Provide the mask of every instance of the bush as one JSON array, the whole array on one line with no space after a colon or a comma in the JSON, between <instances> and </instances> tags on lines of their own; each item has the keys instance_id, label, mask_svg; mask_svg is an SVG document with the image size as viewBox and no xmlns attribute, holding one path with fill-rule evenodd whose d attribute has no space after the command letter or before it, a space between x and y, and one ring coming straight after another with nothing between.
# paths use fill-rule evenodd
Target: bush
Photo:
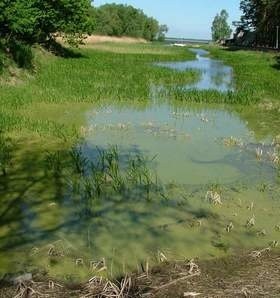
<instances>
[{"instance_id":1,"label":"bush","mask_svg":"<svg viewBox=\"0 0 280 298\"><path fill-rule=\"evenodd\" d=\"M33 54L31 46L23 42L17 41L15 41L11 43L9 48L14 61L15 61L19 68L31 69L33 65Z\"/></svg>"}]
</instances>

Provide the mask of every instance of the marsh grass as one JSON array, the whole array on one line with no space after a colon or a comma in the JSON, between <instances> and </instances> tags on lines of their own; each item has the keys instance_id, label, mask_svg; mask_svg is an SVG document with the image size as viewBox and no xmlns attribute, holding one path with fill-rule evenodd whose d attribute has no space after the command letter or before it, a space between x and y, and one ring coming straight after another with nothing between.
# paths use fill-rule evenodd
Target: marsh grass
<instances>
[{"instance_id":1,"label":"marsh grass","mask_svg":"<svg viewBox=\"0 0 280 298\"><path fill-rule=\"evenodd\" d=\"M84 156L81 146L77 146L65 151L46 152L45 161L45 174L46 176L62 183L66 192L72 197L78 199L78 204L84 208L84 213L91 214L94 208L94 201L99 200L115 200L119 201L126 200L145 200L149 201L157 196L161 187L156 175L152 171L152 164L155 158L151 159L141 155L140 153L122 156L121 152L116 146L112 146L107 149L95 149L98 153L96 157L91 160Z\"/></svg>"},{"instance_id":2,"label":"marsh grass","mask_svg":"<svg viewBox=\"0 0 280 298\"><path fill-rule=\"evenodd\" d=\"M202 103L253 104L263 99L279 99L279 70L273 68L273 62L275 57L271 54L246 51L233 52L214 47L209 49L213 57L223 60L227 64L233 66L236 91L220 92L213 90L186 90L185 86L198 80L200 73L193 71L178 71L156 66L157 62L172 61L182 61L195 59L195 55L184 48L178 48L156 44L117 44L105 43L75 51L66 57L54 56L39 48L33 49L35 70L31 78L22 77L22 84L11 85L1 82L0 107L0 129L21 131L23 129L42 134L50 134L57 137L56 132L61 135L63 131L66 138L74 133L69 121L61 125L63 117L63 105L87 104L107 101L120 102L149 102L151 95L151 87L156 86L161 86L160 91L154 95L174 100ZM57 111L50 110L50 106L57 106ZM55 119L53 113L57 114Z\"/></svg>"},{"instance_id":3,"label":"marsh grass","mask_svg":"<svg viewBox=\"0 0 280 298\"><path fill-rule=\"evenodd\" d=\"M255 103L260 99L254 97L253 92L247 89L244 91L232 91L222 92L215 90L204 90L188 89L184 86L177 85L173 85L173 86L162 88L159 94L161 97L168 98L171 100L175 100L182 101L197 103L211 103L232 104L236 104L247 105Z\"/></svg>"},{"instance_id":4,"label":"marsh grass","mask_svg":"<svg viewBox=\"0 0 280 298\"><path fill-rule=\"evenodd\" d=\"M155 67L153 64L161 61L186 60L194 58L194 54L183 50L160 45L147 44L145 45L120 45L123 51L105 51L98 48L77 50L76 54L66 58L53 56L41 49L33 49L34 54L35 72L30 79L23 78L23 83L15 85L1 83L0 106L0 128L7 130L15 130L20 131L24 129L43 134L55 134L56 130L63 131L68 135L71 129L68 122L62 129L56 126L61 122L59 118L64 116L62 112L55 120L48 108L53 105L80 104L103 102L107 100L120 101L147 102L150 98L150 90L152 85L185 84L193 82L197 79L197 74L193 72L178 72L164 68ZM113 44L108 46L113 49L119 45ZM42 110L45 104L46 109L39 111L40 105Z\"/></svg>"},{"instance_id":5,"label":"marsh grass","mask_svg":"<svg viewBox=\"0 0 280 298\"><path fill-rule=\"evenodd\" d=\"M247 50L236 50L229 48L209 47L210 55L215 58L221 60L228 65L232 66L234 70L234 77L236 84L236 92L240 97L241 104L244 97L246 103L254 103L258 101L268 100L272 101L280 99L279 69L275 67L277 56L275 53Z\"/></svg>"}]
</instances>

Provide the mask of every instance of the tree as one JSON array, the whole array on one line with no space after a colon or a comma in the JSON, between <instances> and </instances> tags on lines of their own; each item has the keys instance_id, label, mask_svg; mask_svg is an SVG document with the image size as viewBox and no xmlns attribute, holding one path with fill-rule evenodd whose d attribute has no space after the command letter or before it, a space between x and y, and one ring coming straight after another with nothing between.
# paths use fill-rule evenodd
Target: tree
<instances>
[{"instance_id":1,"label":"tree","mask_svg":"<svg viewBox=\"0 0 280 298\"><path fill-rule=\"evenodd\" d=\"M167 26L168 25L160 25L159 29L158 38L159 41L164 41L165 39L165 35L168 31L169 30Z\"/></svg>"},{"instance_id":2,"label":"tree","mask_svg":"<svg viewBox=\"0 0 280 298\"><path fill-rule=\"evenodd\" d=\"M241 0L240 4L240 8L243 13L241 19L242 26L248 30L252 30L256 32L256 41L257 45L266 46L275 46L276 38L276 27L280 25L280 0Z\"/></svg>"},{"instance_id":3,"label":"tree","mask_svg":"<svg viewBox=\"0 0 280 298\"><path fill-rule=\"evenodd\" d=\"M117 4L113 3L114 4L106 4L94 9L93 17L96 25L95 29L95 33L100 34L112 36L126 36L140 38L144 38L151 41L159 38L164 39L164 35L167 31L167 26L160 26L157 20L144 14L143 10L137 9L130 5Z\"/></svg>"},{"instance_id":4,"label":"tree","mask_svg":"<svg viewBox=\"0 0 280 298\"><path fill-rule=\"evenodd\" d=\"M232 32L232 31L227 21L229 16L226 10L222 10L221 13L216 15L212 24L212 29L211 27L212 33L212 39L215 41L220 41L224 39L229 38Z\"/></svg>"},{"instance_id":5,"label":"tree","mask_svg":"<svg viewBox=\"0 0 280 298\"><path fill-rule=\"evenodd\" d=\"M6 42L17 41L21 41L28 44L33 44L37 42L42 43L52 38L55 33L62 33L66 39L72 43L79 41L84 33L88 33L92 31L91 19L89 18L89 14L91 6L91 2L87 0L7 0L2 0L0 4L0 38Z\"/></svg>"}]
</instances>

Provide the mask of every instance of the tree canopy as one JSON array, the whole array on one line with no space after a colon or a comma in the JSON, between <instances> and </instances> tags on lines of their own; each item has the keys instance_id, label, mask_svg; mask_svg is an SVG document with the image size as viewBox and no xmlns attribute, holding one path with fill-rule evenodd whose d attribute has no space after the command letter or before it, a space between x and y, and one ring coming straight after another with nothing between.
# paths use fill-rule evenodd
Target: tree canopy
<instances>
[{"instance_id":1,"label":"tree canopy","mask_svg":"<svg viewBox=\"0 0 280 298\"><path fill-rule=\"evenodd\" d=\"M70 42L78 41L82 34L91 32L92 28L92 21L89 17L89 13L91 8L91 0L6 0L2 0L0 3L0 38L5 41L9 42L13 40L22 41L28 44L32 44L36 42L44 42L54 34L62 31L64 35Z\"/></svg>"},{"instance_id":2,"label":"tree canopy","mask_svg":"<svg viewBox=\"0 0 280 298\"><path fill-rule=\"evenodd\" d=\"M252 30L256 30L256 44L262 46L275 46L276 42L276 26L280 26L280 0L241 0L240 8L243 13L241 20L241 24L244 29Z\"/></svg>"},{"instance_id":3,"label":"tree canopy","mask_svg":"<svg viewBox=\"0 0 280 298\"><path fill-rule=\"evenodd\" d=\"M226 10L223 10L220 12L221 13L216 15L212 24L212 29L211 27L212 33L212 39L215 41L219 41L230 37L232 31L227 21L229 16Z\"/></svg>"},{"instance_id":4,"label":"tree canopy","mask_svg":"<svg viewBox=\"0 0 280 298\"><path fill-rule=\"evenodd\" d=\"M93 17L95 21L95 33L104 35L115 36L127 36L139 38L143 38L149 40L154 40L158 39L163 40L168 29L166 25L160 25L158 21L152 17L148 17L142 10L134 8L133 6L127 5L118 4L112 3L114 4L106 4L96 8L94 8Z\"/></svg>"}]
</instances>

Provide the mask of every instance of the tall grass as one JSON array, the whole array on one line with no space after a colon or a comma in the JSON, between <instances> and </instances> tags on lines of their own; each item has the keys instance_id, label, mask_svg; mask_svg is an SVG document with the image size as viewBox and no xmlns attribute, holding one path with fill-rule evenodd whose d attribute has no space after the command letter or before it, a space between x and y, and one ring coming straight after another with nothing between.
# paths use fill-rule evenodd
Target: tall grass
<instances>
[{"instance_id":1,"label":"tall grass","mask_svg":"<svg viewBox=\"0 0 280 298\"><path fill-rule=\"evenodd\" d=\"M108 100L117 101L140 101L144 102L150 100L151 85L170 84L174 83L185 84L193 82L197 79L197 74L193 72L181 72L153 66L154 62L191 59L195 56L184 49L178 49L165 46L146 44L148 45L130 45L122 46L127 52L114 53L96 49L84 49L77 51L76 55L66 57L57 57L50 54L41 49L35 49L36 72L29 79L25 79L18 85L1 84L0 103L0 113L4 115L0 120L1 127L11 129L25 129L46 132L50 126L50 131L54 131L52 122L50 121L51 115L45 115L46 120L37 117L36 112L30 117L31 112L37 104L89 103ZM130 52L131 46L134 50Z\"/></svg>"},{"instance_id":2,"label":"tall grass","mask_svg":"<svg viewBox=\"0 0 280 298\"><path fill-rule=\"evenodd\" d=\"M72 198L77 198L79 206L83 206L86 214L92 214L92 209L96 200L110 200L117 201L133 199L134 200L145 200L149 201L157 196L161 187L156 176L152 171L152 163L154 159L150 159L138 153L136 154L122 155L120 150L116 146L112 146L107 149L96 149L97 155L94 159L89 159L84 155L80 146L64 151L47 152L45 158L45 175L50 179L58 180L64 185L65 191Z\"/></svg>"}]
</instances>

